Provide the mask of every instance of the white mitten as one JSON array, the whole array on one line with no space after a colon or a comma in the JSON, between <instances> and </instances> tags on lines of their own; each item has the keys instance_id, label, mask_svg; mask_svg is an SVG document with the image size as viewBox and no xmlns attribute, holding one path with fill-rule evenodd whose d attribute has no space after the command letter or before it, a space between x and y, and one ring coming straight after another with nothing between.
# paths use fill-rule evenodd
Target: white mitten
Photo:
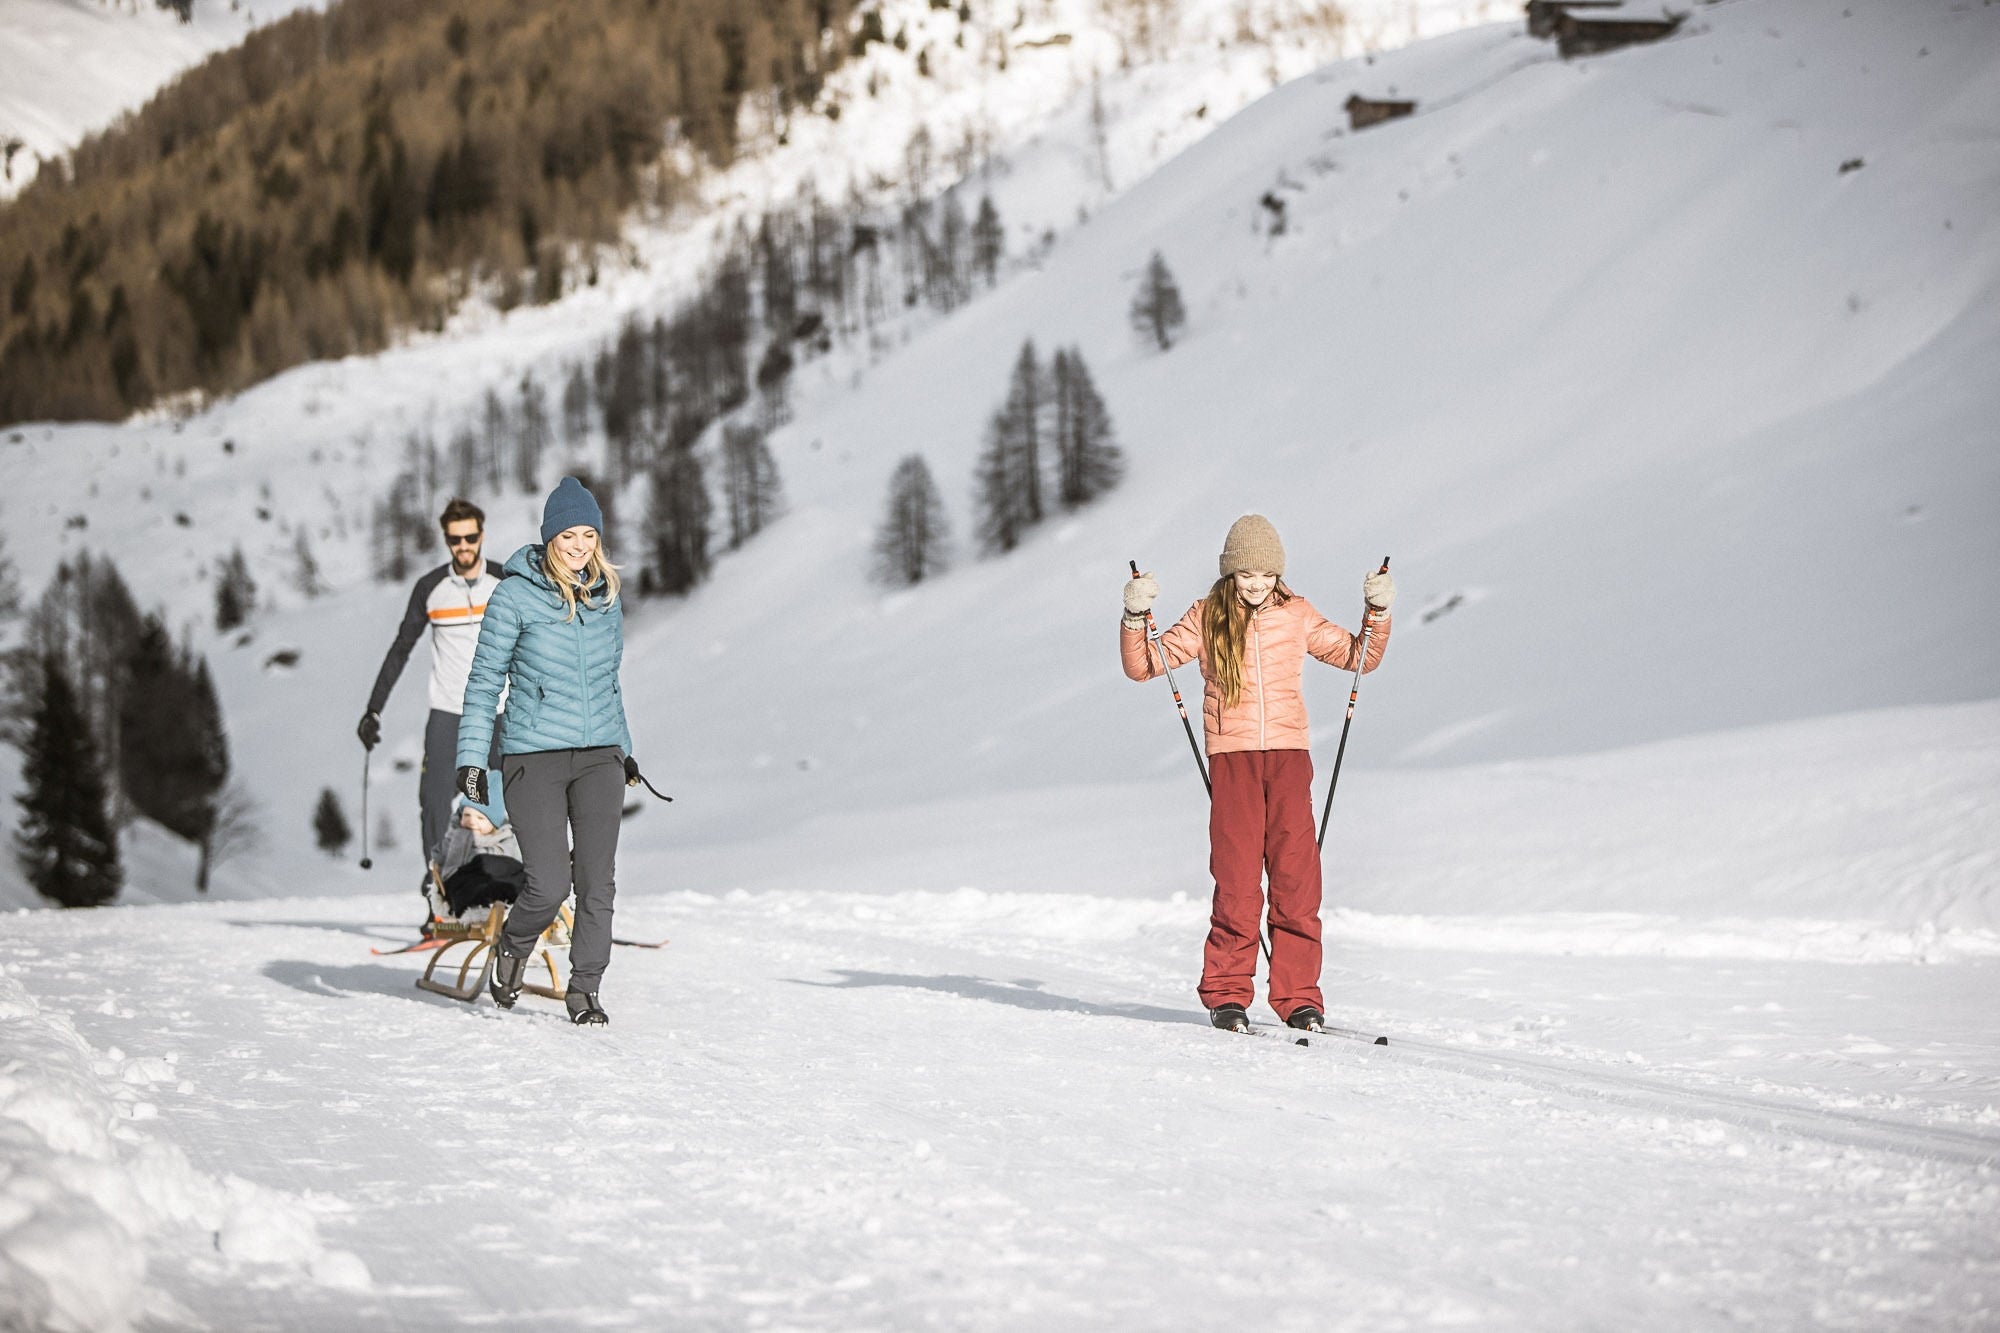
<instances>
[{"instance_id":1,"label":"white mitten","mask_svg":"<svg viewBox=\"0 0 2000 1333\"><path fill-rule=\"evenodd\" d=\"M1124 587L1123 599L1126 615L1132 617L1142 617L1150 610L1160 591L1158 583L1150 573L1143 573L1129 580Z\"/></svg>"},{"instance_id":2,"label":"white mitten","mask_svg":"<svg viewBox=\"0 0 2000 1333\"><path fill-rule=\"evenodd\" d=\"M1384 612L1389 610L1396 592L1393 576L1386 570L1379 570L1365 578L1363 588L1365 601L1371 609Z\"/></svg>"}]
</instances>

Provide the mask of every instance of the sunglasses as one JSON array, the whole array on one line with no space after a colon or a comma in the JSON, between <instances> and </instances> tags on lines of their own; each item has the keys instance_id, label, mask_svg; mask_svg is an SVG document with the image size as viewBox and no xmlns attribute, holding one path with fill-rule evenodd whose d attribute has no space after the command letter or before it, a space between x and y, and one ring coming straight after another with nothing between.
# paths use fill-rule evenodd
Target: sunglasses
<instances>
[{"instance_id":1,"label":"sunglasses","mask_svg":"<svg viewBox=\"0 0 2000 1333\"><path fill-rule=\"evenodd\" d=\"M452 546L465 545L477 545L483 537L483 531L468 535L458 535L446 534L445 539L448 545Z\"/></svg>"}]
</instances>

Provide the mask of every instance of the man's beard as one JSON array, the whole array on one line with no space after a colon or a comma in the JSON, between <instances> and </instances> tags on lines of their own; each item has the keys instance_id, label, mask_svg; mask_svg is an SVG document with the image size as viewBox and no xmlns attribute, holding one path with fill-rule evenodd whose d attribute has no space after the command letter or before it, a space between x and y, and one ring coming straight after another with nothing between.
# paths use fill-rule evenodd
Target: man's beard
<instances>
[{"instance_id":1,"label":"man's beard","mask_svg":"<svg viewBox=\"0 0 2000 1333\"><path fill-rule=\"evenodd\" d=\"M454 551L452 558L454 571L463 576L471 573L479 567L482 552L481 548L474 547L470 555L461 557Z\"/></svg>"}]
</instances>

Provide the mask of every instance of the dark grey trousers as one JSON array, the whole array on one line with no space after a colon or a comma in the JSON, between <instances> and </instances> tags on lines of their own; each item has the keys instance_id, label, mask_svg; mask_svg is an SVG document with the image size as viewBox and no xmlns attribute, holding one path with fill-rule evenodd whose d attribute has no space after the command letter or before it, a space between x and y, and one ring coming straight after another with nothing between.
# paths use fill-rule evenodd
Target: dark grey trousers
<instances>
[{"instance_id":1,"label":"dark grey trousers","mask_svg":"<svg viewBox=\"0 0 2000 1333\"><path fill-rule=\"evenodd\" d=\"M425 730L423 766L420 775L420 815L423 857L428 858L435 854L450 824L451 808L456 788L455 767L460 715L434 709L429 712Z\"/></svg>"},{"instance_id":2,"label":"dark grey trousers","mask_svg":"<svg viewBox=\"0 0 2000 1333\"><path fill-rule=\"evenodd\" d=\"M505 953L527 957L574 888L576 903L570 955L572 989L597 991L612 948L615 855L619 833L625 782L622 754L616 745L590 748L503 755L500 762L510 820L522 849L526 886L509 913L500 944Z\"/></svg>"},{"instance_id":3,"label":"dark grey trousers","mask_svg":"<svg viewBox=\"0 0 2000 1333\"><path fill-rule=\"evenodd\" d=\"M424 754L420 778L420 822L423 841L422 855L428 859L436 855L452 823L451 810L456 794L456 758L461 715L432 709L425 727ZM499 764L498 743L500 732L496 726L494 747L488 761L489 769Z\"/></svg>"}]
</instances>

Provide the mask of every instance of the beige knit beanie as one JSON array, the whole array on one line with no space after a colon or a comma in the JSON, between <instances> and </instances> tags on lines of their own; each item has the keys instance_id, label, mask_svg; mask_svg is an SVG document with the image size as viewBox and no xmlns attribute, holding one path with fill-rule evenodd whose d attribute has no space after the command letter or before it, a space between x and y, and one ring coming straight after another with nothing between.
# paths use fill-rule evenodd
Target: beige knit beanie
<instances>
[{"instance_id":1,"label":"beige knit beanie","mask_svg":"<svg viewBox=\"0 0 2000 1333\"><path fill-rule=\"evenodd\" d=\"M1285 552L1275 526L1262 515L1251 514L1240 517L1230 528L1219 561L1221 576L1228 577L1245 570L1283 575L1285 567Z\"/></svg>"}]
</instances>

